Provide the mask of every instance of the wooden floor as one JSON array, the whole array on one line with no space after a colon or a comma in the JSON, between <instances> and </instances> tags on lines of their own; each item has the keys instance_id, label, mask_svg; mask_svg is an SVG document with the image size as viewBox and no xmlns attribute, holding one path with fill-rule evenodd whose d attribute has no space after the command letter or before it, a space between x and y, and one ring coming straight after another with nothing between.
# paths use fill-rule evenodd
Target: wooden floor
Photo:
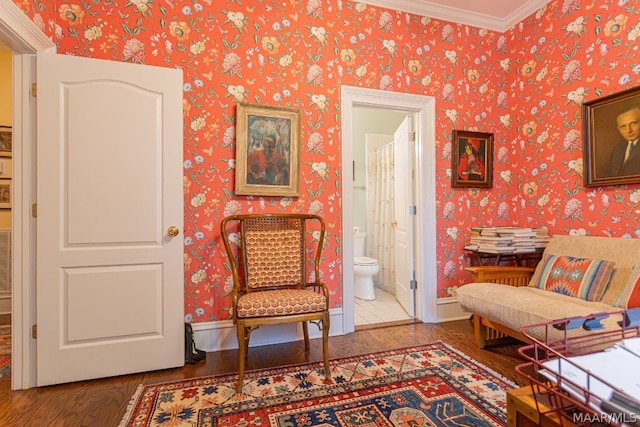
<instances>
[{"instance_id":1,"label":"wooden floor","mask_svg":"<svg viewBox=\"0 0 640 427\"><path fill-rule=\"evenodd\" d=\"M152 384L210 375L235 372L237 368L237 351L208 352L206 361L180 368L126 376L18 391L10 391L10 378L0 379L0 426L36 426L40 427L61 426L91 426L100 427L117 426L124 414L128 403L139 384ZM336 358L417 345L433 343L440 340L463 352L473 359L487 366L510 380L523 384L523 380L518 379L514 367L522 361L517 354L518 342L482 350L475 348L472 339L472 324L467 320L435 324L418 323L374 329L360 330L354 333L330 338L330 356ZM300 342L250 348L247 369L257 369L280 365L322 361L321 340L312 340L309 356L305 357L304 344Z\"/></svg>"}]
</instances>

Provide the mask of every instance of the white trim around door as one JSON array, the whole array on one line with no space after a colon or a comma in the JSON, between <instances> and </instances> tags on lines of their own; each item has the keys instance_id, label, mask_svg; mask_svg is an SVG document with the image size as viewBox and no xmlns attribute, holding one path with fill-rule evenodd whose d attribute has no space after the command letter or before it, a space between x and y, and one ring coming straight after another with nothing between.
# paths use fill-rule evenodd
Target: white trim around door
<instances>
[{"instance_id":1,"label":"white trim around door","mask_svg":"<svg viewBox=\"0 0 640 427\"><path fill-rule=\"evenodd\" d=\"M35 52L55 52L55 44L10 0L0 0L0 41L12 51L13 124L13 192L14 198L12 206L12 341L11 386L13 390L28 388L35 385L35 341L31 335L31 325L35 324L35 233L36 221L32 214L32 205L35 201L35 103L31 96L31 85L35 80Z\"/></svg>"},{"instance_id":2,"label":"white trim around door","mask_svg":"<svg viewBox=\"0 0 640 427\"><path fill-rule=\"evenodd\" d=\"M353 162L352 135L353 108L360 107L391 109L414 114L415 119L416 143L415 157L416 161L416 236L415 260L417 285L416 300L416 318L424 322L435 322L437 318L436 234L435 153L435 98L419 95L343 86L341 90L342 132L342 158L343 172ZM353 242L350 238L353 228L353 191L350 173L342 173L342 187L343 283L343 327L344 333L354 332L355 328L353 276Z\"/></svg>"}]
</instances>

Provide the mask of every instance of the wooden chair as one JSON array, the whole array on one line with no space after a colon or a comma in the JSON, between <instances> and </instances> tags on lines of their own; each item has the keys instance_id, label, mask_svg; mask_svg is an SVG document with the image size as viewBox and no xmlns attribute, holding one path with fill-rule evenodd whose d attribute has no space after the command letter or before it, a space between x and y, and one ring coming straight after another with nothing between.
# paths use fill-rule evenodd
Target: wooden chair
<instances>
[{"instance_id":1,"label":"wooden chair","mask_svg":"<svg viewBox=\"0 0 640 427\"><path fill-rule=\"evenodd\" d=\"M320 216L308 214L250 214L225 217L221 224L221 234L230 263L234 284L232 295L233 321L236 325L239 350L239 376L236 390L239 394L242 390L250 333L262 325L302 322L306 351L309 350L308 322L315 323L322 332L325 378L330 379L328 348L328 335L330 326L329 309L329 295L325 284L321 282L319 268L325 232L324 220ZM309 276L310 265L313 274Z\"/></svg>"}]
</instances>

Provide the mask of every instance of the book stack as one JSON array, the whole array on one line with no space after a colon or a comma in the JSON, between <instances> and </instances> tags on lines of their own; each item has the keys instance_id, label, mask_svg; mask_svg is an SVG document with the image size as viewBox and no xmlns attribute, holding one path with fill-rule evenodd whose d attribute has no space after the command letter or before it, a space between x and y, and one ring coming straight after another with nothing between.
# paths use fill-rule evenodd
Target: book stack
<instances>
[{"instance_id":1,"label":"book stack","mask_svg":"<svg viewBox=\"0 0 640 427\"><path fill-rule=\"evenodd\" d=\"M548 230L543 228L519 227L510 226L506 227L472 227L471 229L469 242L464 249L486 253L505 254L530 253L541 249L545 247L549 240Z\"/></svg>"},{"instance_id":2,"label":"book stack","mask_svg":"<svg viewBox=\"0 0 640 427\"><path fill-rule=\"evenodd\" d=\"M550 239L549 233L547 228L534 228L533 230L536 234L533 240L535 244L536 249L541 249L547 246L548 243Z\"/></svg>"},{"instance_id":3,"label":"book stack","mask_svg":"<svg viewBox=\"0 0 640 427\"><path fill-rule=\"evenodd\" d=\"M623 423L623 425L632 425L638 427L640 426L640 419L637 414L640 414L640 401L629 395L616 390L611 393L610 399L601 401L600 409L610 416L611 418L615 418L613 422Z\"/></svg>"},{"instance_id":4,"label":"book stack","mask_svg":"<svg viewBox=\"0 0 640 427\"><path fill-rule=\"evenodd\" d=\"M499 235L497 227L486 227L484 228L475 228L471 233L468 246L467 244L464 249L474 250L485 253L504 254L510 254L515 253L515 249L512 245L513 241L512 237L507 235L503 236Z\"/></svg>"}]
</instances>

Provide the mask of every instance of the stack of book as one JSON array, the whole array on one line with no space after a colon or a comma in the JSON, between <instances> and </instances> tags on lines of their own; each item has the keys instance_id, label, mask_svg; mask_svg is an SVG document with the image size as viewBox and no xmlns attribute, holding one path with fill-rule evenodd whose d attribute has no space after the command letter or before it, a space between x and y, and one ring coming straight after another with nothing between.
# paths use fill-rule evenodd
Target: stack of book
<instances>
[{"instance_id":1,"label":"stack of book","mask_svg":"<svg viewBox=\"0 0 640 427\"><path fill-rule=\"evenodd\" d=\"M537 234L532 239L535 243L536 250L537 249L542 249L547 246L548 243L550 239L549 233L547 228L534 228L533 231Z\"/></svg>"},{"instance_id":2,"label":"stack of book","mask_svg":"<svg viewBox=\"0 0 640 427\"><path fill-rule=\"evenodd\" d=\"M510 227L472 227L469 242L464 249L487 253L505 254L528 253L540 250L545 247L549 240L548 229L525 227Z\"/></svg>"}]
</instances>

